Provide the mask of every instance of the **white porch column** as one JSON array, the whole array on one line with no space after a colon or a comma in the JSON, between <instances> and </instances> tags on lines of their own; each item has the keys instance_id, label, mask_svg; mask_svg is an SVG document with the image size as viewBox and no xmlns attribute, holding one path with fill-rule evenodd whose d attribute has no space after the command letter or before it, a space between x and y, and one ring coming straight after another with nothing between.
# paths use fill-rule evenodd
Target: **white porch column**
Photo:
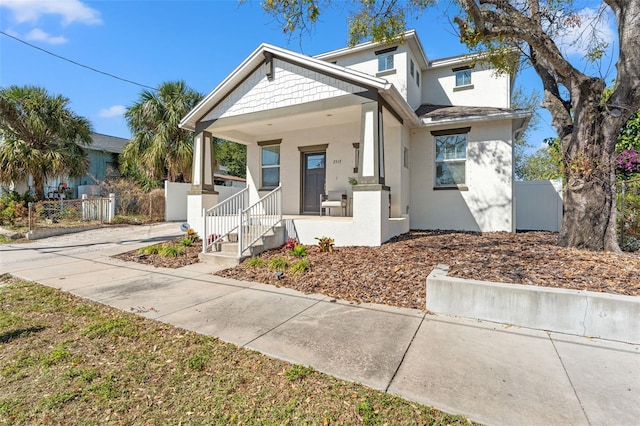
<instances>
[{"instance_id":1,"label":"white porch column","mask_svg":"<svg viewBox=\"0 0 640 426\"><path fill-rule=\"evenodd\" d=\"M214 189L215 153L213 143L213 139L211 133L205 131L201 131L195 135L194 140L191 189L187 196L187 220L190 226L199 233L200 237L204 239L207 237L204 233L204 224L203 211L218 204L218 194Z\"/></svg>"},{"instance_id":2,"label":"white porch column","mask_svg":"<svg viewBox=\"0 0 640 426\"><path fill-rule=\"evenodd\" d=\"M358 179L358 184L373 184L384 185L385 181L383 116L381 103L373 101L368 103L362 104L361 123L361 139L360 144L361 150Z\"/></svg>"}]
</instances>

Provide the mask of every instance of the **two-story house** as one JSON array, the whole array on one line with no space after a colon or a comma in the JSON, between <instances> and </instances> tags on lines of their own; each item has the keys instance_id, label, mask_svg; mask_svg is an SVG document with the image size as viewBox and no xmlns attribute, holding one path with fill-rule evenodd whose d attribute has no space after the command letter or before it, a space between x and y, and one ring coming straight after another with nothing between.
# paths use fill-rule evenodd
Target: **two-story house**
<instances>
[{"instance_id":1,"label":"two-story house","mask_svg":"<svg viewBox=\"0 0 640 426\"><path fill-rule=\"evenodd\" d=\"M204 230L202 211L218 203L210 176L213 163L212 136L247 144L247 205L258 203L261 198L273 191L271 203L281 209L288 233L304 243L314 243L314 237L327 236L334 239L337 245L377 245L410 229L434 229L488 231L515 231L513 191L513 140L525 129L530 113L509 109L513 78L507 75L497 75L476 56L460 56L429 61L415 31L408 31L400 44L384 45L369 42L311 57L270 45L262 44L190 112L182 121L181 127L195 132L193 185L189 201L189 223ZM322 194L344 192L337 204L346 204L346 208L322 209ZM265 204L254 209L263 213L272 208ZM212 232L210 226L204 233L220 235L228 231ZM332 216L320 216L321 210Z\"/></svg>"}]
</instances>

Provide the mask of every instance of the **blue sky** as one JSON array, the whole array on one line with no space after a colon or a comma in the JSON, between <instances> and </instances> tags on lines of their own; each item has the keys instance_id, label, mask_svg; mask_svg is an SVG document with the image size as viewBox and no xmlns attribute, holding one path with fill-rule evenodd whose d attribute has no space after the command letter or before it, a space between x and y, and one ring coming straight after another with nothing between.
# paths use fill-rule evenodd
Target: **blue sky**
<instances>
[{"instance_id":1,"label":"blue sky","mask_svg":"<svg viewBox=\"0 0 640 426\"><path fill-rule=\"evenodd\" d=\"M322 13L319 23L311 33L301 38L290 38L273 19L264 13L258 1L248 0L242 4L232 0L162 1L0 0L0 30L58 55L107 73L145 85L154 87L165 81L181 79L198 92L208 93L262 42L268 43L312 55L343 47L347 38L347 12L339 1L333 1L334 7ZM91 120L96 132L128 138L130 134L122 114L125 108L135 102L143 88L75 65L28 46L4 35L0 35L0 86L19 85L36 85L45 87L50 93L61 94L69 98L71 110ZM430 10L407 25L417 30L429 58L433 59L466 53L465 45L460 44L442 10ZM532 134L530 144L537 147L545 137L555 135L548 115L543 111L539 129ZM527 90L541 90L540 82L531 70L518 77L517 83ZM578 61L581 56L580 47L572 44L576 29L567 34L566 51ZM606 38L616 38L610 24L600 28ZM607 81L612 80L615 69L606 62ZM601 2L577 1L580 7L587 8Z\"/></svg>"}]
</instances>

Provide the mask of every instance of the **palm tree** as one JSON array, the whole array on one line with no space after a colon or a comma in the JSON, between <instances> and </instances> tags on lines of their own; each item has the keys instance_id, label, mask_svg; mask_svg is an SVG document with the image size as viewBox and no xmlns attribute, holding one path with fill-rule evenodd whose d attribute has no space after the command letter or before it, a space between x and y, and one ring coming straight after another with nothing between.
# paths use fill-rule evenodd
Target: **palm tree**
<instances>
[{"instance_id":1,"label":"palm tree","mask_svg":"<svg viewBox=\"0 0 640 426\"><path fill-rule=\"evenodd\" d=\"M155 92L146 90L141 93L137 102L126 110L125 116L133 136L125 147L121 156L122 171L127 172L143 170L149 179L158 180L166 178L172 182L181 174L186 180L190 180L193 151L193 134L178 127L182 118L202 99L203 95L190 89L184 81L172 81L163 83Z\"/></svg>"},{"instance_id":2,"label":"palm tree","mask_svg":"<svg viewBox=\"0 0 640 426\"><path fill-rule=\"evenodd\" d=\"M37 199L44 199L44 185L47 178L58 175L77 177L84 175L88 171L89 162L86 151L81 147L91 145L91 123L85 118L77 115L68 109L69 99L63 96L49 94L45 88L34 86L12 86L0 89L0 183L9 184L13 181L26 181L29 175L33 176L34 191Z\"/></svg>"}]
</instances>

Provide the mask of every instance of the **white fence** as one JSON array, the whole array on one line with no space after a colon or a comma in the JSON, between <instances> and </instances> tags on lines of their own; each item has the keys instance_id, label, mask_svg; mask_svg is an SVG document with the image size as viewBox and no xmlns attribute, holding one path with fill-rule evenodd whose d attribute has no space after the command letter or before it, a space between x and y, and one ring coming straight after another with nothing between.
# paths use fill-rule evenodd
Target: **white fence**
<instances>
[{"instance_id":1,"label":"white fence","mask_svg":"<svg viewBox=\"0 0 640 426\"><path fill-rule=\"evenodd\" d=\"M515 182L516 226L516 230L543 230L557 232L560 230L562 222L563 206L562 179L547 181L533 181Z\"/></svg>"},{"instance_id":2,"label":"white fence","mask_svg":"<svg viewBox=\"0 0 640 426\"><path fill-rule=\"evenodd\" d=\"M165 221L187 221L187 195L191 188L191 183L178 183L165 181ZM223 201L244 189L244 187L215 185L215 189L218 193L218 202Z\"/></svg>"}]
</instances>

